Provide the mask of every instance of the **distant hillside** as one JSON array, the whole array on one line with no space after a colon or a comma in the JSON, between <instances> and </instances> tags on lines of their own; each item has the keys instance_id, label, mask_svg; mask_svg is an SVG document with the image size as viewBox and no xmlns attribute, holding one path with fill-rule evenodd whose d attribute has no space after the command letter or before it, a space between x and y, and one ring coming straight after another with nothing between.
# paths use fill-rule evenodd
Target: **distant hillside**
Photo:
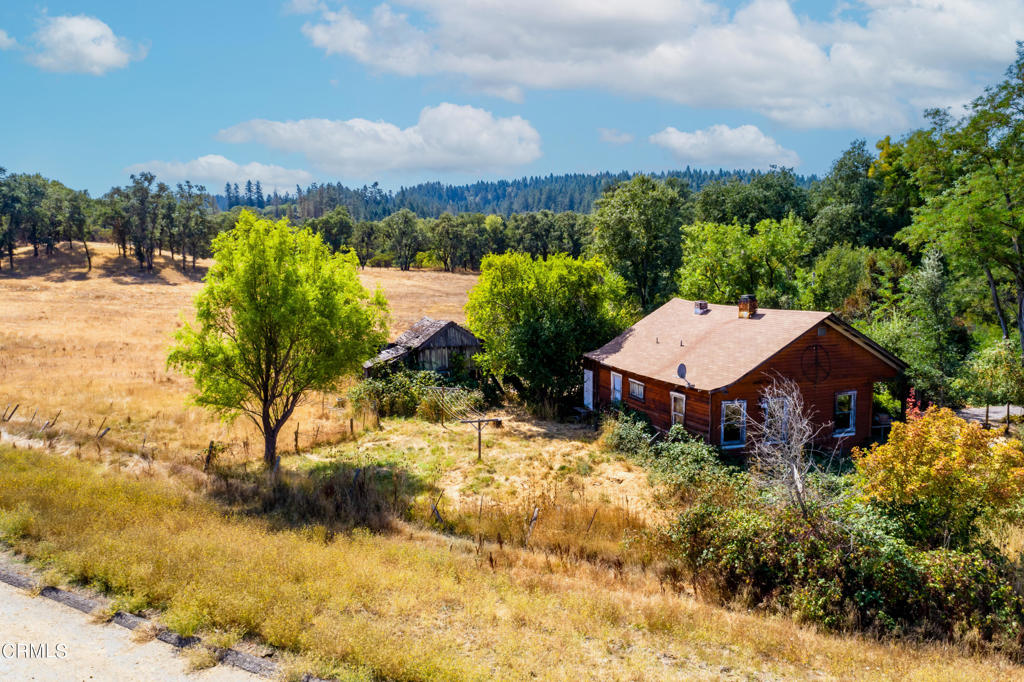
<instances>
[{"instance_id":1,"label":"distant hillside","mask_svg":"<svg viewBox=\"0 0 1024 682\"><path fill-rule=\"evenodd\" d=\"M230 196L217 195L218 206L223 210L240 204L260 207L278 205L295 204L295 212L303 218L320 216L339 205L345 205L355 220L379 220L402 208L408 208L421 217L436 217L445 212L457 213L466 212L494 213L503 215L541 210L591 212L594 202L607 187L631 178L635 173L624 171L616 173L606 172L591 174L581 173L527 177L512 180L482 181L464 185L449 185L438 182L423 183L394 192L381 189L377 183L359 188L350 188L340 183L319 185L315 183L304 190L297 187L295 194L259 196L235 189ZM650 174L661 179L671 177L685 181L694 193L710 182L736 180L746 182L757 175L759 171L739 171L687 169ZM797 175L798 185L808 187L817 177ZM246 182L246 187L255 187L258 193L258 186Z\"/></svg>"}]
</instances>

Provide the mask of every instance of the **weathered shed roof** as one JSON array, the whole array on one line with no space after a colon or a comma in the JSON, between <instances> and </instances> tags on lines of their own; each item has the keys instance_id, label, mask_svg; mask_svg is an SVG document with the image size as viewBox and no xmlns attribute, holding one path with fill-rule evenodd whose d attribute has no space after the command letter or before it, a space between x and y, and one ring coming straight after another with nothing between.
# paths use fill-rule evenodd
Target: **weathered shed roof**
<instances>
[{"instance_id":1,"label":"weathered shed roof","mask_svg":"<svg viewBox=\"0 0 1024 682\"><path fill-rule=\"evenodd\" d=\"M902 368L903 363L829 313L816 311L761 309L750 319L738 318L737 306L710 304L707 314L695 315L693 301L674 298L654 311L607 344L584 356L616 369L670 383L708 391L731 385L755 369L807 331L824 322L848 335L858 337L857 341L892 365Z\"/></svg>"},{"instance_id":2,"label":"weathered shed roof","mask_svg":"<svg viewBox=\"0 0 1024 682\"><path fill-rule=\"evenodd\" d=\"M377 364L395 361L416 350L427 348L448 347L481 347L480 341L469 331L454 321L448 320L437 320L427 317L423 317L391 343L390 343L374 358L363 363L363 368L369 368Z\"/></svg>"}]
</instances>

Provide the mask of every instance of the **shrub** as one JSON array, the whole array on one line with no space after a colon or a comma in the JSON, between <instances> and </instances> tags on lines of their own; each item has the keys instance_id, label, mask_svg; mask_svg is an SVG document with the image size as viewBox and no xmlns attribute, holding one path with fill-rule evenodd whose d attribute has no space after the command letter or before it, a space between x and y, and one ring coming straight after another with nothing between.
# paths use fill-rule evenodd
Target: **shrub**
<instances>
[{"instance_id":1,"label":"shrub","mask_svg":"<svg viewBox=\"0 0 1024 682\"><path fill-rule=\"evenodd\" d=\"M647 455L654 436L645 417L632 411L623 411L615 417L605 421L603 438L605 446L610 449L632 457L643 457Z\"/></svg>"},{"instance_id":2,"label":"shrub","mask_svg":"<svg viewBox=\"0 0 1024 682\"><path fill-rule=\"evenodd\" d=\"M440 374L430 371L415 371L402 368L375 378L366 379L354 386L349 392L349 399L356 410L374 411L382 417L405 417L418 416L432 421L440 419L440 405L434 392L428 391L428 387L446 385L446 381ZM483 409L485 402L483 394L480 390L464 390L459 397L460 403L478 410Z\"/></svg>"},{"instance_id":3,"label":"shrub","mask_svg":"<svg viewBox=\"0 0 1024 682\"><path fill-rule=\"evenodd\" d=\"M394 255L387 252L376 254L367 261L367 264L373 267L391 267L394 260Z\"/></svg>"},{"instance_id":4,"label":"shrub","mask_svg":"<svg viewBox=\"0 0 1024 682\"><path fill-rule=\"evenodd\" d=\"M349 390L349 398L355 410L375 411L380 417L389 417L393 416L410 417L415 415L428 387L440 385L443 379L438 373L427 371L413 371L402 368L380 376L363 380Z\"/></svg>"},{"instance_id":5,"label":"shrub","mask_svg":"<svg viewBox=\"0 0 1024 682\"><path fill-rule=\"evenodd\" d=\"M1024 624L1024 601L1014 588L1014 570L1009 561L992 551L918 550L892 534L896 526L872 508L856 503L833 509L809 521L792 507L772 505L757 497L756 491L735 476L724 489L721 481L701 488L699 499L683 511L668 533L677 559L699 595L720 602L742 601L747 606L790 611L799 619L833 629L861 629L884 634L913 634L957 640L976 639L990 648L999 649L1017 658L1021 653L1021 635Z\"/></svg>"},{"instance_id":6,"label":"shrub","mask_svg":"<svg viewBox=\"0 0 1024 682\"><path fill-rule=\"evenodd\" d=\"M911 415L907 423L894 423L887 443L854 452L858 483L864 499L898 522L902 536L910 542L927 548L968 546L977 535L979 521L999 519L1010 512L1024 494L1024 453L1020 441L1004 439L976 424L960 419L951 410L932 407L918 416Z\"/></svg>"},{"instance_id":7,"label":"shrub","mask_svg":"<svg viewBox=\"0 0 1024 682\"><path fill-rule=\"evenodd\" d=\"M736 472L723 464L716 450L698 437L691 434L679 425L675 425L664 435L655 433L645 415L629 410L623 410L614 418L605 421L603 440L606 447L626 455L652 472L660 481L680 488L684 488L712 478L731 475Z\"/></svg>"}]
</instances>

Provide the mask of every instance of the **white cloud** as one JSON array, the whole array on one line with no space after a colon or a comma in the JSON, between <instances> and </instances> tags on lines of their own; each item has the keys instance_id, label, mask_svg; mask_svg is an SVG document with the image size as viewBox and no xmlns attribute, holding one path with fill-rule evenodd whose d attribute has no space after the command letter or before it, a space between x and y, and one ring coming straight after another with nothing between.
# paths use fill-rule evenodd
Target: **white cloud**
<instances>
[{"instance_id":1,"label":"white cloud","mask_svg":"<svg viewBox=\"0 0 1024 682\"><path fill-rule=\"evenodd\" d=\"M6 50L11 49L17 46L17 41L3 30L0 28L0 50Z\"/></svg>"},{"instance_id":2,"label":"white cloud","mask_svg":"<svg viewBox=\"0 0 1024 682\"><path fill-rule=\"evenodd\" d=\"M598 131L600 140L606 143L618 145L626 144L631 142L634 140L634 136L629 133L619 131L615 129L599 128Z\"/></svg>"},{"instance_id":3,"label":"white cloud","mask_svg":"<svg viewBox=\"0 0 1024 682\"><path fill-rule=\"evenodd\" d=\"M87 73L99 76L110 70L126 67L131 61L144 59L147 49L115 35L110 27L99 19L83 15L47 17L34 37L39 49L30 57L30 61L42 69L56 72Z\"/></svg>"},{"instance_id":4,"label":"white cloud","mask_svg":"<svg viewBox=\"0 0 1024 682\"><path fill-rule=\"evenodd\" d=\"M821 23L796 14L787 0L752 0L733 12L711 0L567 0L563 1L396 0L360 17L347 8L323 9L302 27L309 40L328 54L345 55L379 70L410 76L457 74L479 91L517 100L529 89L598 88L626 94L658 97L691 106L750 109L793 127L885 129L915 120L923 107L961 102L976 94L1015 58L1015 40L1024 34L1024 4L1016 0L867 0L839 5L832 19Z\"/></svg>"},{"instance_id":5,"label":"white cloud","mask_svg":"<svg viewBox=\"0 0 1024 682\"><path fill-rule=\"evenodd\" d=\"M702 130L687 133L670 126L650 137L649 141L670 151L678 161L702 165L711 165L730 168L754 168L765 169L772 165L792 167L799 165L800 159L794 151L784 148L754 125L743 125L733 128L718 123Z\"/></svg>"},{"instance_id":6,"label":"white cloud","mask_svg":"<svg viewBox=\"0 0 1024 682\"><path fill-rule=\"evenodd\" d=\"M422 110L415 125L403 129L385 121L310 119L284 122L256 119L244 122L221 131L218 139L235 143L255 142L281 151L302 153L316 168L327 172L364 177L383 171L411 171L422 170L476 172L526 164L540 157L540 136L528 122L520 117L495 118L490 112L475 107L443 103Z\"/></svg>"},{"instance_id":7,"label":"white cloud","mask_svg":"<svg viewBox=\"0 0 1024 682\"><path fill-rule=\"evenodd\" d=\"M127 173L152 172L161 180L168 183L175 183L187 180L200 184L205 184L208 190L215 193L220 191L226 182L240 182L248 179L260 181L265 191L272 191L276 188L282 191L292 191L296 185L306 186L313 181L314 176L305 170L284 168L280 166L257 163L239 164L220 155L206 155L187 162L169 161L152 161L145 163L134 164L126 169Z\"/></svg>"}]
</instances>

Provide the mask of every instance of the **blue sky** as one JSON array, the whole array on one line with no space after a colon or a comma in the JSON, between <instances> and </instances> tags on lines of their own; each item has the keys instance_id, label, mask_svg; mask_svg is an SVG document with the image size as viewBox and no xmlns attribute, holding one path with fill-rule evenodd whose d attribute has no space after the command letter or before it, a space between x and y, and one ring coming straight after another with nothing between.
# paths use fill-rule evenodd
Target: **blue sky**
<instances>
[{"instance_id":1,"label":"blue sky","mask_svg":"<svg viewBox=\"0 0 1024 682\"><path fill-rule=\"evenodd\" d=\"M1015 39L1024 37L1024 5L1016 1L954 2L907 0L829 3L774 0L722 3L700 0L405 0L391 3L278 0L238 3L7 2L0 5L0 164L15 172L38 172L99 195L137 170L151 169L169 183L189 178L219 191L226 179L261 178L265 186L285 189L314 180L359 184L378 180L387 188L433 179L455 183L485 178L607 170L660 170L685 166L747 168L779 163L806 173L823 173L853 138L899 135L918 124L924 106L960 106L998 78L1014 57Z\"/></svg>"}]
</instances>

